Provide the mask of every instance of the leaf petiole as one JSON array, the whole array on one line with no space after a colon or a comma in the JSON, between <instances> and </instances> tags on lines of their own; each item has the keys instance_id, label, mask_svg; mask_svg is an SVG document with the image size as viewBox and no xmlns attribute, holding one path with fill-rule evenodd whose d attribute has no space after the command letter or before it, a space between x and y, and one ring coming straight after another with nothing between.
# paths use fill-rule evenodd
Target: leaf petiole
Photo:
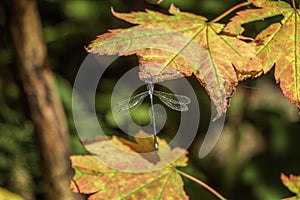
<instances>
[{"instance_id":1,"label":"leaf petiole","mask_svg":"<svg viewBox=\"0 0 300 200\"><path fill-rule=\"evenodd\" d=\"M251 2L245 2L241 3L235 6L228 10L224 13L219 16L211 21L209 22L214 23L215 23L219 21L235 10L242 7L247 6L251 4Z\"/></svg>"},{"instance_id":2,"label":"leaf petiole","mask_svg":"<svg viewBox=\"0 0 300 200\"><path fill-rule=\"evenodd\" d=\"M295 0L292 0L292 4L294 9L297 10Z\"/></svg>"},{"instance_id":3,"label":"leaf petiole","mask_svg":"<svg viewBox=\"0 0 300 200\"><path fill-rule=\"evenodd\" d=\"M226 200L226 198L224 197L215 190L205 183L198 179L192 176L181 171L177 169L176 170L177 172L183 176L197 183L209 191L221 200Z\"/></svg>"}]
</instances>

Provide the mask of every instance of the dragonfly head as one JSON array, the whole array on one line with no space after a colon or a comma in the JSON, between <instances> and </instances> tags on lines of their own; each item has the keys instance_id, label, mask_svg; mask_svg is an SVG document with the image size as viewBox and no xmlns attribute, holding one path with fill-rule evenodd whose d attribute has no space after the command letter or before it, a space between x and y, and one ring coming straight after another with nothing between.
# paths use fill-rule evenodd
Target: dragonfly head
<instances>
[{"instance_id":1,"label":"dragonfly head","mask_svg":"<svg viewBox=\"0 0 300 200\"><path fill-rule=\"evenodd\" d=\"M153 77L149 77L149 78L144 79L144 82L148 84L151 83L151 84L154 83L154 78Z\"/></svg>"}]
</instances>

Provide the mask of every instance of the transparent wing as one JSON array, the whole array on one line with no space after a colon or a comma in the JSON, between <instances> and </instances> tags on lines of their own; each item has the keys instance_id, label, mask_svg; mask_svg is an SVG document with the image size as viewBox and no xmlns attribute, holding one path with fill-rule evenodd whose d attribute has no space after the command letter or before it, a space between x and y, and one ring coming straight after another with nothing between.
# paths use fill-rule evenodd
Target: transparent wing
<instances>
[{"instance_id":1,"label":"transparent wing","mask_svg":"<svg viewBox=\"0 0 300 200\"><path fill-rule=\"evenodd\" d=\"M187 103L188 105L191 101L190 98L186 97L186 96L169 93L167 93L159 91L154 91L154 95L155 95L166 105L172 109L178 111L188 111L188 108Z\"/></svg>"},{"instance_id":2,"label":"transparent wing","mask_svg":"<svg viewBox=\"0 0 300 200\"><path fill-rule=\"evenodd\" d=\"M177 103L190 104L191 102L190 98L186 96L176 94L168 93L160 91L154 91L154 94L159 97L159 96L167 98L170 101L174 103Z\"/></svg>"},{"instance_id":3,"label":"transparent wing","mask_svg":"<svg viewBox=\"0 0 300 200\"><path fill-rule=\"evenodd\" d=\"M177 111L188 111L188 107L187 104L179 103L181 102L175 103L174 103L168 100L166 97L158 96L161 101L170 108Z\"/></svg>"},{"instance_id":4,"label":"transparent wing","mask_svg":"<svg viewBox=\"0 0 300 200\"><path fill-rule=\"evenodd\" d=\"M120 102L119 102L113 106L113 111L115 112L119 112L131 109L132 108L139 106L147 95L148 95L148 91L141 93L128 99L124 100Z\"/></svg>"}]
</instances>

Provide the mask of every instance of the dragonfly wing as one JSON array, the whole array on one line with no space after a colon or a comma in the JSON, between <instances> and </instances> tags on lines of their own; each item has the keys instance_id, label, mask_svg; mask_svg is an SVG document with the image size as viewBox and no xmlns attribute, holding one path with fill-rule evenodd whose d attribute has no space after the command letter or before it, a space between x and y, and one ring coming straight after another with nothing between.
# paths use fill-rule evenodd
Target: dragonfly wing
<instances>
[{"instance_id":1,"label":"dragonfly wing","mask_svg":"<svg viewBox=\"0 0 300 200\"><path fill-rule=\"evenodd\" d=\"M135 107L139 106L147 95L148 95L148 91L146 92L144 92L137 95L128 99L124 100L120 102L119 102L113 106L113 111L116 112L120 112L128 110Z\"/></svg>"},{"instance_id":2,"label":"dragonfly wing","mask_svg":"<svg viewBox=\"0 0 300 200\"><path fill-rule=\"evenodd\" d=\"M169 99L170 102L177 104L181 103L184 104L190 104L191 102L190 98L186 96L182 95L175 94L163 92L161 91L154 91L154 94L159 97L162 96L160 97L164 97L168 99Z\"/></svg>"},{"instance_id":3,"label":"dragonfly wing","mask_svg":"<svg viewBox=\"0 0 300 200\"><path fill-rule=\"evenodd\" d=\"M166 96L158 95L154 93L162 102L170 108L177 111L188 111L188 107L187 104L179 102L178 100L176 101L172 101L168 98Z\"/></svg>"}]
</instances>

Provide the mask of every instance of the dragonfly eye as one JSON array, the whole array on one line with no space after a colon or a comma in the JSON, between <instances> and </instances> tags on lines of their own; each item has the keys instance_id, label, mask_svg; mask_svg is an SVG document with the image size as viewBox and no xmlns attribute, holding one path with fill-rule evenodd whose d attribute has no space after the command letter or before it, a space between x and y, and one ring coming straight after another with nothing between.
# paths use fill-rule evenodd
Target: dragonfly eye
<instances>
[{"instance_id":1,"label":"dragonfly eye","mask_svg":"<svg viewBox=\"0 0 300 200\"><path fill-rule=\"evenodd\" d=\"M143 81L146 83L153 83L154 82L154 78L150 77L148 78L147 78Z\"/></svg>"}]
</instances>

